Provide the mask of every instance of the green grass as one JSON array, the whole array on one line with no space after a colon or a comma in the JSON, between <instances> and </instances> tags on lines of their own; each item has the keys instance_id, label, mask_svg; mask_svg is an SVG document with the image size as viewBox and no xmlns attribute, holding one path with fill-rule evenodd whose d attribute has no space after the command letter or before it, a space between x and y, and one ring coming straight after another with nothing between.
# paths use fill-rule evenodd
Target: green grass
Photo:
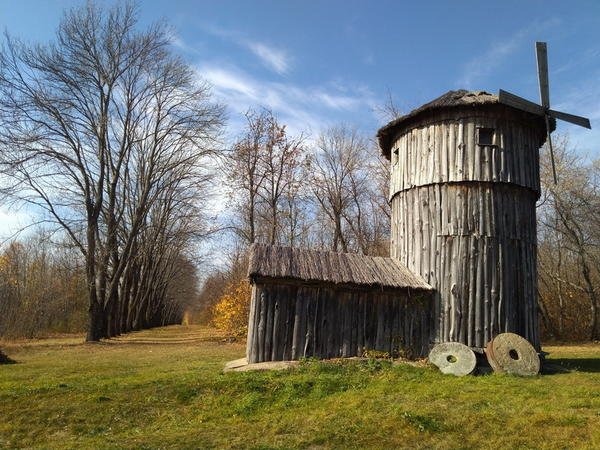
<instances>
[{"instance_id":1,"label":"green grass","mask_svg":"<svg viewBox=\"0 0 600 450\"><path fill-rule=\"evenodd\" d=\"M0 366L0 448L257 448L600 448L600 345L547 347L552 362L569 370L531 378L495 375L458 378L440 375L435 369L392 365L385 361L330 363L306 362L297 369L282 372L220 373L225 362L244 356L244 344L224 342L213 329L177 326L136 333L105 344L83 344L81 337L1 343L1 347L19 364Z\"/></svg>"}]
</instances>

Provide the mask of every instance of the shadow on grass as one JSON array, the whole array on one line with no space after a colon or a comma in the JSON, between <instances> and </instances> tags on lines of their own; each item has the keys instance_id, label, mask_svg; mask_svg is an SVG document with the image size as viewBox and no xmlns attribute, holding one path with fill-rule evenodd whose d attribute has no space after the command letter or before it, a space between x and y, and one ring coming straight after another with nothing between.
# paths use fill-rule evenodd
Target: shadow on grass
<instances>
[{"instance_id":1,"label":"shadow on grass","mask_svg":"<svg viewBox=\"0 0 600 450\"><path fill-rule=\"evenodd\" d=\"M600 373L600 358L554 358L547 361L544 367L544 373L549 374L555 374L573 371L592 373Z\"/></svg>"},{"instance_id":2,"label":"shadow on grass","mask_svg":"<svg viewBox=\"0 0 600 450\"><path fill-rule=\"evenodd\" d=\"M0 351L0 365L11 364L16 364L16 361L4 354Z\"/></svg>"}]
</instances>

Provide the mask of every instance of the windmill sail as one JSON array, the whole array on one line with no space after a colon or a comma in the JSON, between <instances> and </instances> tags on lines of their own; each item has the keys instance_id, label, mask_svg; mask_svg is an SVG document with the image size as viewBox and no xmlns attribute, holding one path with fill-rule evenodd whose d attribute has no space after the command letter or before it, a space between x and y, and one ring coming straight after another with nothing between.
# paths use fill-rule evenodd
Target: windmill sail
<instances>
[{"instance_id":1,"label":"windmill sail","mask_svg":"<svg viewBox=\"0 0 600 450\"><path fill-rule=\"evenodd\" d=\"M500 103L537 115L544 116L546 125L548 146L550 151L554 181L556 185L557 180L551 135L550 118L560 119L586 128L591 129L590 119L550 109L549 82L548 74L547 45L545 42L536 42L536 55L540 96L541 105L535 103L516 95L500 89L498 96Z\"/></svg>"}]
</instances>

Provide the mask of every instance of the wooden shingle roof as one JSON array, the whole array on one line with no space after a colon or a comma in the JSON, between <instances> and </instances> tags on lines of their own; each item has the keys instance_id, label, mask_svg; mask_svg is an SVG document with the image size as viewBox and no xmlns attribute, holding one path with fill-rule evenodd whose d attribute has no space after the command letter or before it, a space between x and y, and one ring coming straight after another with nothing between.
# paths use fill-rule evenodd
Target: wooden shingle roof
<instances>
[{"instance_id":1,"label":"wooden shingle roof","mask_svg":"<svg viewBox=\"0 0 600 450\"><path fill-rule=\"evenodd\" d=\"M384 257L375 257L356 254L327 251L319 251L260 244L253 244L250 250L249 269L248 274L251 279L262 278L275 278L288 279L311 282L319 282L365 286L375 286L383 288L400 288L420 290L432 290L431 286L424 281L420 276L413 273L395 259Z\"/></svg>"}]
</instances>

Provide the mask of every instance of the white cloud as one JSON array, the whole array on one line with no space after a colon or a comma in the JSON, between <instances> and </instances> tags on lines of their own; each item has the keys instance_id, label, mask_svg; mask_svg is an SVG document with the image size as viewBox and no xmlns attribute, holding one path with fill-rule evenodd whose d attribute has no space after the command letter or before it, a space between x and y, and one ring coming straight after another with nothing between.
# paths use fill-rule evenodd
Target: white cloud
<instances>
[{"instance_id":1,"label":"white cloud","mask_svg":"<svg viewBox=\"0 0 600 450\"><path fill-rule=\"evenodd\" d=\"M0 243L5 240L10 238L33 222L33 217L22 211L17 211L4 207L0 207Z\"/></svg>"},{"instance_id":2,"label":"white cloud","mask_svg":"<svg viewBox=\"0 0 600 450\"><path fill-rule=\"evenodd\" d=\"M224 95L226 93L236 93L245 97L254 99L258 98L258 94L252 81L247 79L242 75L218 66L204 66L199 69L199 75L210 82L213 86L218 94Z\"/></svg>"},{"instance_id":3,"label":"white cloud","mask_svg":"<svg viewBox=\"0 0 600 450\"><path fill-rule=\"evenodd\" d=\"M290 65L290 58L284 50L271 47L263 43L251 41L247 41L243 44L248 48L258 57L262 60L263 64L280 75L282 75L288 72Z\"/></svg>"},{"instance_id":4,"label":"white cloud","mask_svg":"<svg viewBox=\"0 0 600 450\"><path fill-rule=\"evenodd\" d=\"M190 50L190 48L181 37L175 34L172 34L170 38L170 43L175 47L186 52Z\"/></svg>"}]
</instances>

